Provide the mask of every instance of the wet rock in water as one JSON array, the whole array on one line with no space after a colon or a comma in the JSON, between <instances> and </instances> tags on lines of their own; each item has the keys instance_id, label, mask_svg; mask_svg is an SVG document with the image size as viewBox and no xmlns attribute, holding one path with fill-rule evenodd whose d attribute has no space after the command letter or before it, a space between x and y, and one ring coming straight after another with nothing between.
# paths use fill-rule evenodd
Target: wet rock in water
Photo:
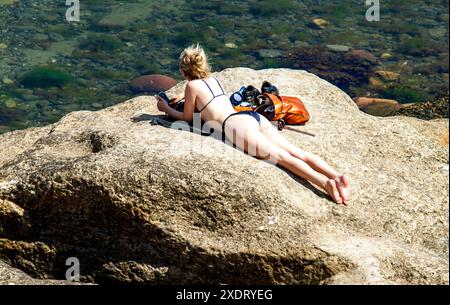
<instances>
[{"instance_id":1,"label":"wet rock in water","mask_svg":"<svg viewBox=\"0 0 450 305\"><path fill-rule=\"evenodd\" d=\"M385 99L365 97L358 97L354 99L354 100L360 110L366 113L376 116L390 116L403 107L403 105L394 100L389 99Z\"/></svg>"},{"instance_id":2,"label":"wet rock in water","mask_svg":"<svg viewBox=\"0 0 450 305\"><path fill-rule=\"evenodd\" d=\"M4 76L2 80L3 84L8 85L13 84L14 82L6 76Z\"/></svg>"},{"instance_id":3,"label":"wet rock in water","mask_svg":"<svg viewBox=\"0 0 450 305\"><path fill-rule=\"evenodd\" d=\"M13 225L6 225L0 244L0 257L31 274L41 277L63 277L66 257L75 256L81 261L83 280L103 283L192 284L448 284L449 263L448 250L448 171L442 170L448 163L448 149L407 123L413 118L399 116L382 118L362 113L347 94L314 75L303 71L284 69L255 70L237 67L214 74L229 92L243 84L272 81L284 94L301 97L312 118L306 125L291 128L313 133L316 137L286 130L283 135L295 145L308 148L348 175L351 183L352 197L348 208L334 204L327 195L313 185L294 178L279 167L249 156L214 138L149 124L151 115L161 115L152 96L139 97L97 112L81 111L68 114L55 125L12 132L0 136L0 199L20 208L17 221L26 221L30 226L27 232L15 232ZM169 90L168 95L182 94L186 81Z\"/></svg>"},{"instance_id":4,"label":"wet rock in water","mask_svg":"<svg viewBox=\"0 0 450 305\"><path fill-rule=\"evenodd\" d=\"M48 35L40 33L38 33L33 36L33 40L38 41L45 41L49 39Z\"/></svg>"},{"instance_id":5,"label":"wet rock in water","mask_svg":"<svg viewBox=\"0 0 450 305\"><path fill-rule=\"evenodd\" d=\"M155 74L153 75L145 75L137 78L131 81L130 85L130 89L135 93L155 93L161 91L165 91L171 88L177 84L176 80L170 77L163 75Z\"/></svg>"},{"instance_id":6,"label":"wet rock in water","mask_svg":"<svg viewBox=\"0 0 450 305\"><path fill-rule=\"evenodd\" d=\"M349 51L349 56L360 58L365 61L371 62L372 63L376 63L377 61L376 57L371 53L367 51L363 50L356 49Z\"/></svg>"},{"instance_id":7,"label":"wet rock in water","mask_svg":"<svg viewBox=\"0 0 450 305\"><path fill-rule=\"evenodd\" d=\"M225 43L225 47L233 49L236 49L237 47L238 46L234 43L228 42L230 43Z\"/></svg>"},{"instance_id":8,"label":"wet rock in water","mask_svg":"<svg viewBox=\"0 0 450 305\"><path fill-rule=\"evenodd\" d=\"M8 46L4 43L0 43L0 49L6 49Z\"/></svg>"},{"instance_id":9,"label":"wet rock in water","mask_svg":"<svg viewBox=\"0 0 450 305\"><path fill-rule=\"evenodd\" d=\"M391 71L379 70L374 72L376 73L375 74L379 76L383 79L387 81L395 81L399 79L400 75L400 73L395 72Z\"/></svg>"},{"instance_id":10,"label":"wet rock in water","mask_svg":"<svg viewBox=\"0 0 450 305\"><path fill-rule=\"evenodd\" d=\"M429 35L434 38L437 39L441 39L444 37L448 36L448 28L446 27L434 27L430 29L428 29L428 31Z\"/></svg>"},{"instance_id":11,"label":"wet rock in water","mask_svg":"<svg viewBox=\"0 0 450 305\"><path fill-rule=\"evenodd\" d=\"M346 52L350 50L350 47L343 45L326 45L327 48L334 52Z\"/></svg>"},{"instance_id":12,"label":"wet rock in water","mask_svg":"<svg viewBox=\"0 0 450 305\"><path fill-rule=\"evenodd\" d=\"M276 49L260 49L262 50L258 50L257 52L260 58L264 59L265 58L275 58L280 57L282 56L282 52L280 50Z\"/></svg>"},{"instance_id":13,"label":"wet rock in water","mask_svg":"<svg viewBox=\"0 0 450 305\"><path fill-rule=\"evenodd\" d=\"M383 53L380 57L383 59L389 59L393 57L392 54L388 53Z\"/></svg>"},{"instance_id":14,"label":"wet rock in water","mask_svg":"<svg viewBox=\"0 0 450 305\"><path fill-rule=\"evenodd\" d=\"M16 108L17 107L17 103L14 99L10 98L8 99L3 102L5 106L6 107L12 109Z\"/></svg>"},{"instance_id":15,"label":"wet rock in water","mask_svg":"<svg viewBox=\"0 0 450 305\"><path fill-rule=\"evenodd\" d=\"M309 25L311 27L317 29L325 29L328 24L329 23L325 20L320 18L315 18L317 19L313 19Z\"/></svg>"},{"instance_id":16,"label":"wet rock in water","mask_svg":"<svg viewBox=\"0 0 450 305\"><path fill-rule=\"evenodd\" d=\"M360 87L368 84L369 78L372 73L372 69L375 65L371 58L367 58L359 53L350 52L340 53L332 52L326 48L314 47L304 47L297 49L293 52L288 53L285 59L285 66L290 68L303 69L316 74L347 92L351 93L351 87Z\"/></svg>"},{"instance_id":17,"label":"wet rock in water","mask_svg":"<svg viewBox=\"0 0 450 305\"><path fill-rule=\"evenodd\" d=\"M97 108L101 108L104 106L102 104L98 103L92 103L92 107Z\"/></svg>"},{"instance_id":18,"label":"wet rock in water","mask_svg":"<svg viewBox=\"0 0 450 305\"><path fill-rule=\"evenodd\" d=\"M441 118L449 118L449 94L435 99L431 101L418 103L409 104L396 112L395 115L401 115L410 116L426 120Z\"/></svg>"},{"instance_id":19,"label":"wet rock in water","mask_svg":"<svg viewBox=\"0 0 450 305\"><path fill-rule=\"evenodd\" d=\"M371 88L378 89L385 89L386 87L386 86L381 80L376 77L370 77L369 80L369 85Z\"/></svg>"}]
</instances>

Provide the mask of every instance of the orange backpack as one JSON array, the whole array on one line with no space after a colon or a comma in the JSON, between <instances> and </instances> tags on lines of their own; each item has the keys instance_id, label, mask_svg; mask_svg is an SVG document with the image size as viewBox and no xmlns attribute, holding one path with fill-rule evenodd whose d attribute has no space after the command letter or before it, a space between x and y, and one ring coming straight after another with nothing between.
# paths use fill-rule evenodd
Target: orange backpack
<instances>
[{"instance_id":1,"label":"orange backpack","mask_svg":"<svg viewBox=\"0 0 450 305\"><path fill-rule=\"evenodd\" d=\"M278 129L282 131L286 124L291 125L295 125L304 124L310 120L310 116L303 102L298 97L282 96L267 93L263 93L257 97L259 101L259 106L255 109L248 107L234 106L235 110L239 112L240 111L248 110L255 111L264 116L269 120L278 122Z\"/></svg>"}]
</instances>

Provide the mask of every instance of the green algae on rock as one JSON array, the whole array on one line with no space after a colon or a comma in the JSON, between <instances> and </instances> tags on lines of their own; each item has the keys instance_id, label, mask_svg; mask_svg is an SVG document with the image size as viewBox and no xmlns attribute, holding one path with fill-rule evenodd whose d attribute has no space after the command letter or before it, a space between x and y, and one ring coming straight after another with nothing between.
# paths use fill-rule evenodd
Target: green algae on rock
<instances>
[{"instance_id":1,"label":"green algae on rock","mask_svg":"<svg viewBox=\"0 0 450 305\"><path fill-rule=\"evenodd\" d=\"M35 88L62 87L67 84L76 82L75 78L69 74L61 70L56 67L50 66L40 66L42 67L37 67L23 75L20 82L24 87L29 88Z\"/></svg>"}]
</instances>

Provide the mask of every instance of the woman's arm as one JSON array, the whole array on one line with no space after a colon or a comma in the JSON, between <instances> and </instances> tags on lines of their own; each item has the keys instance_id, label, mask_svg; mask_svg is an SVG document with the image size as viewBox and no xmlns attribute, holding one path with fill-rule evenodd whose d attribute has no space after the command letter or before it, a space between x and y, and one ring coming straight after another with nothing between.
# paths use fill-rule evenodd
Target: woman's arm
<instances>
[{"instance_id":1,"label":"woman's arm","mask_svg":"<svg viewBox=\"0 0 450 305\"><path fill-rule=\"evenodd\" d=\"M181 101L184 100L184 96L180 95L177 95L170 99L169 105L172 107L173 107Z\"/></svg>"},{"instance_id":2,"label":"woman's arm","mask_svg":"<svg viewBox=\"0 0 450 305\"><path fill-rule=\"evenodd\" d=\"M195 109L195 96L194 91L192 88L192 84L188 83L185 90L185 98L184 111L182 112L177 111L169 106L167 102L162 99L161 97L157 96L156 97L158 101L158 109L166 113L170 116L176 119L190 122L193 118L193 113Z\"/></svg>"}]
</instances>

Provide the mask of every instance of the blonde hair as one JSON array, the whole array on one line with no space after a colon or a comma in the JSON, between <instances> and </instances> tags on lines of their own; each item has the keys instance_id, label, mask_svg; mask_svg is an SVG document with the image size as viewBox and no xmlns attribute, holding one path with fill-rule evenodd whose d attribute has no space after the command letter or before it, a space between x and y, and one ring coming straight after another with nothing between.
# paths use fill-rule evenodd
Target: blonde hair
<instances>
[{"instance_id":1,"label":"blonde hair","mask_svg":"<svg viewBox=\"0 0 450 305\"><path fill-rule=\"evenodd\" d=\"M197 43L196 45L192 45L185 49L181 54L179 63L180 67L185 74L191 79L197 79L206 78L211 75L211 68L208 62L208 58L203 48Z\"/></svg>"}]
</instances>

